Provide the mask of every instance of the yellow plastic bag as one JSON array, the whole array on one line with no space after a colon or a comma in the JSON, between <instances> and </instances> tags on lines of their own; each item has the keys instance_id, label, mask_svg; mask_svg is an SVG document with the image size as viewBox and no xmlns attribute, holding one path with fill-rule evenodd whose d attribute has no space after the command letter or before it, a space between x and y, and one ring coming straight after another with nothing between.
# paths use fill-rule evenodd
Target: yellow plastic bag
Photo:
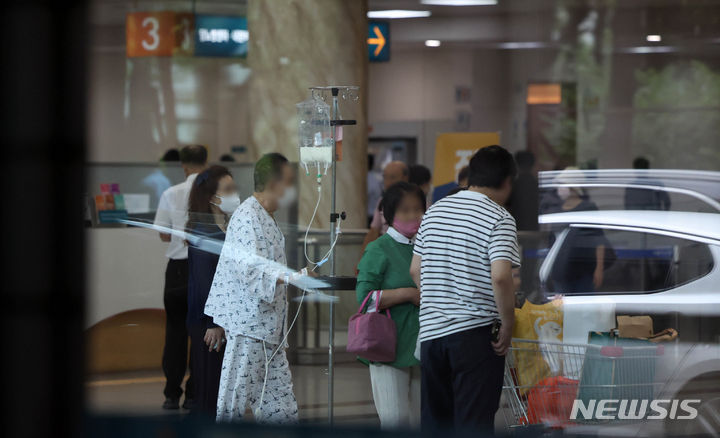
<instances>
[{"instance_id":1,"label":"yellow plastic bag","mask_svg":"<svg viewBox=\"0 0 720 438\"><path fill-rule=\"evenodd\" d=\"M562 370L562 363L561 356L562 346L555 345L563 341L563 318L562 299L557 299L544 304L538 305L530 303L527 299L521 309L515 309L515 324L513 328L513 338L539 341L539 345L527 343L514 344L514 360L521 393L525 393L538 382L546 377L559 375Z\"/></svg>"}]
</instances>

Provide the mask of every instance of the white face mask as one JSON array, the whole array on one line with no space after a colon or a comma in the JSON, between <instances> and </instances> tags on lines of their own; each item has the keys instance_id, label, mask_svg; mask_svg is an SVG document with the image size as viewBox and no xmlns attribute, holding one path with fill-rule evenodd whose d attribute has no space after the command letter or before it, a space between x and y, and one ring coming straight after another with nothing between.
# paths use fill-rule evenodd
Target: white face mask
<instances>
[{"instance_id":1,"label":"white face mask","mask_svg":"<svg viewBox=\"0 0 720 438\"><path fill-rule=\"evenodd\" d=\"M233 213L237 209L241 202L238 193L234 193L226 196L214 195L222 201L219 204L212 202L211 203L219 208L223 212L229 215Z\"/></svg>"},{"instance_id":2,"label":"white face mask","mask_svg":"<svg viewBox=\"0 0 720 438\"><path fill-rule=\"evenodd\" d=\"M557 193L559 197L563 200L565 200L569 198L571 194L571 189L567 187L558 187L557 189Z\"/></svg>"},{"instance_id":3,"label":"white face mask","mask_svg":"<svg viewBox=\"0 0 720 438\"><path fill-rule=\"evenodd\" d=\"M279 208L286 208L290 206L296 202L297 198L297 191L294 185L286 188L282 196L278 200L278 204Z\"/></svg>"}]
</instances>

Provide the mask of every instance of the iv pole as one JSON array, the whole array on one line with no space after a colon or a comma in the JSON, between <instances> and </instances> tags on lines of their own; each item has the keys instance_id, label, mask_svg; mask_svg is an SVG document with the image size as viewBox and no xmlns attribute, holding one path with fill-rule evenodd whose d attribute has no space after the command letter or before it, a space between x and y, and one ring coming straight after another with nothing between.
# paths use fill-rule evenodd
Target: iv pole
<instances>
[{"instance_id":1,"label":"iv pole","mask_svg":"<svg viewBox=\"0 0 720 438\"><path fill-rule=\"evenodd\" d=\"M342 89L345 98L345 93L355 92L360 88L356 86L328 86L326 87L311 87L311 90L320 90L318 91L330 90L332 98L331 121L332 130L331 135L332 144L331 191L330 234L330 247L333 248L333 244L337 236L335 224L339 220L344 220L346 216L344 211L339 215L336 211L336 174L337 152L337 126L348 125L355 125L357 120L341 120L339 110L338 95ZM331 427L334 423L334 334L335 326L334 317L335 317L334 300L330 300L329 305L328 361L328 422ZM335 250L333 249L330 254L329 258L330 268L330 277L336 277L335 256ZM330 295L335 296L335 291L329 291Z\"/></svg>"},{"instance_id":2,"label":"iv pole","mask_svg":"<svg viewBox=\"0 0 720 438\"><path fill-rule=\"evenodd\" d=\"M328 423L332 428L334 421L334 317L334 303L332 299L329 304L329 321L328 344ZM336 174L337 152L336 135L337 129L334 125L331 134L333 148L332 155L332 174L330 224L330 241L329 243L332 247L336 234L335 220L337 220L336 216ZM332 88L332 118L331 123L337 120L339 111L338 104L338 88ZM335 266L335 253L334 248L330 255L330 273L331 277L335 277L336 273ZM332 291L332 295L335 296L335 291Z\"/></svg>"}]
</instances>

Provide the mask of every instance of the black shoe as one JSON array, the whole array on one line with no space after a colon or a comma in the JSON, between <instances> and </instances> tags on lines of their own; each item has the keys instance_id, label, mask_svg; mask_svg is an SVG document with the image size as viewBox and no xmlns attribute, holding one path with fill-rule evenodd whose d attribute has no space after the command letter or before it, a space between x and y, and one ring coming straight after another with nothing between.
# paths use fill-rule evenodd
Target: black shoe
<instances>
[{"instance_id":1,"label":"black shoe","mask_svg":"<svg viewBox=\"0 0 720 438\"><path fill-rule=\"evenodd\" d=\"M182 406L184 408L182 409L193 410L195 407L195 403L194 399L186 397Z\"/></svg>"},{"instance_id":2,"label":"black shoe","mask_svg":"<svg viewBox=\"0 0 720 438\"><path fill-rule=\"evenodd\" d=\"M179 409L179 398L169 398L168 396L162 406L162 408L168 410L172 410Z\"/></svg>"}]
</instances>

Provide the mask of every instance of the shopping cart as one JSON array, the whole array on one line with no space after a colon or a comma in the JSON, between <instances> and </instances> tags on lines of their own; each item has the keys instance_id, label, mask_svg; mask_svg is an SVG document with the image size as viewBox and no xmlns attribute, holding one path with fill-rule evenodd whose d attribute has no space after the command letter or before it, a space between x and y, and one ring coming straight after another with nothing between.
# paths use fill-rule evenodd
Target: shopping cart
<instances>
[{"instance_id":1,"label":"shopping cart","mask_svg":"<svg viewBox=\"0 0 720 438\"><path fill-rule=\"evenodd\" d=\"M619 400L652 400L658 385L655 381L655 369L658 356L664 354L663 346L643 341L627 340L609 337L605 339L594 339L598 344L568 344L560 342L543 342L535 340L513 339L506 361L503 390L505 405L503 410L508 428L540 424L552 428L562 428L575 424L597 423L601 420L582 418L570 419L575 399L588 406L592 400L612 399Z\"/></svg>"}]
</instances>

